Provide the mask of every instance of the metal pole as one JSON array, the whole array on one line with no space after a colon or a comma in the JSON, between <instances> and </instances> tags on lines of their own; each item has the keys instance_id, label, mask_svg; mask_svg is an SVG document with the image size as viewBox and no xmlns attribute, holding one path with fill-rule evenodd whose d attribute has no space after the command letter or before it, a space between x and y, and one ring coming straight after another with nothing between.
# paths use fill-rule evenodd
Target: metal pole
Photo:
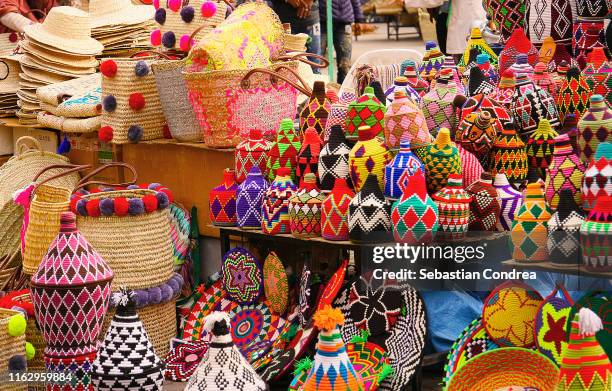
<instances>
[{"instance_id":1,"label":"metal pole","mask_svg":"<svg viewBox=\"0 0 612 391\"><path fill-rule=\"evenodd\" d=\"M326 13L327 17L326 24L327 36L326 34L327 42L327 48L329 64L328 70L329 74L329 81L332 82L335 80L334 52L333 39L333 25L332 0L326 0Z\"/></svg>"}]
</instances>

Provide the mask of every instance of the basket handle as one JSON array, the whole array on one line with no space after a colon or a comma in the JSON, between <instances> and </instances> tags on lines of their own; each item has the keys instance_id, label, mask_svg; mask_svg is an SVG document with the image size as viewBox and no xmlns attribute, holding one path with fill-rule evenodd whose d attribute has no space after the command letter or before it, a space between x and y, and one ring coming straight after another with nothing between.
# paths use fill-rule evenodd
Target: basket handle
<instances>
[{"instance_id":1,"label":"basket handle","mask_svg":"<svg viewBox=\"0 0 612 391\"><path fill-rule=\"evenodd\" d=\"M44 152L40 141L33 137L29 136L22 136L16 141L16 145L18 158L23 154L31 150L35 150L42 153Z\"/></svg>"},{"instance_id":2,"label":"basket handle","mask_svg":"<svg viewBox=\"0 0 612 391\"><path fill-rule=\"evenodd\" d=\"M138 176L135 168L131 165L127 163L119 162L114 162L105 164L95 169L84 176L82 178L75 187L75 191L81 188L85 187L89 185L104 185L112 187L125 187L130 185L134 185L138 179ZM110 183L102 181L88 181L89 179L103 171L112 167L122 167L126 168L130 170L132 174L132 180L126 182L120 183Z\"/></svg>"},{"instance_id":3,"label":"basket handle","mask_svg":"<svg viewBox=\"0 0 612 391\"><path fill-rule=\"evenodd\" d=\"M312 92L306 86L306 84L302 78L296 73L294 74L303 85L299 85L286 77L278 73L278 69L282 68L287 69L291 69L285 66L279 66L274 71L264 68L254 68L247 72L241 81L241 88L245 89L248 88L249 83L249 79L253 74L258 73L264 73L276 78L278 78L286 82L295 88L302 93L309 96Z\"/></svg>"},{"instance_id":4,"label":"basket handle","mask_svg":"<svg viewBox=\"0 0 612 391\"><path fill-rule=\"evenodd\" d=\"M172 59L169 55L165 54L165 53L152 50L144 50L132 54L128 57L132 59L142 55L147 54L154 57L170 60Z\"/></svg>"},{"instance_id":5,"label":"basket handle","mask_svg":"<svg viewBox=\"0 0 612 391\"><path fill-rule=\"evenodd\" d=\"M65 170L57 174L51 176L37 183L31 193L34 194L40 186L55 179L65 176L69 174L77 172L91 168L91 165L84 165L62 164L53 164L45 167L38 172L34 177L34 181L37 181L42 174L51 169L60 168Z\"/></svg>"},{"instance_id":6,"label":"basket handle","mask_svg":"<svg viewBox=\"0 0 612 391\"><path fill-rule=\"evenodd\" d=\"M295 69L289 67L289 66L283 64L281 65L277 65L275 69L277 72L281 69L283 69L288 71L294 75L300 82L304 87L306 90L311 91L308 95L312 94L312 90L310 86L308 84L299 74Z\"/></svg>"},{"instance_id":7,"label":"basket handle","mask_svg":"<svg viewBox=\"0 0 612 391\"><path fill-rule=\"evenodd\" d=\"M282 55L275 58L275 61L291 61L296 60L312 66L312 67L321 69L329 66L329 60L323 56L316 54L303 52L292 55ZM317 63L308 59L309 58L315 58L321 61L323 63Z\"/></svg>"}]
</instances>

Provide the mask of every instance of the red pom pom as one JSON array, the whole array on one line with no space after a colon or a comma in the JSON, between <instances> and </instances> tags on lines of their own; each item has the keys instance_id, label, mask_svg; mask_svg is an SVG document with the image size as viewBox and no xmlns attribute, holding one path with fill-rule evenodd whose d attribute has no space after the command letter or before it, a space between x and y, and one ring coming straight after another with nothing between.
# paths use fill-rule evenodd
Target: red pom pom
<instances>
[{"instance_id":1,"label":"red pom pom","mask_svg":"<svg viewBox=\"0 0 612 391\"><path fill-rule=\"evenodd\" d=\"M132 93L129 97L129 105L132 109L137 111L143 109L145 106L145 100L144 96L140 93Z\"/></svg>"},{"instance_id":2,"label":"red pom pom","mask_svg":"<svg viewBox=\"0 0 612 391\"><path fill-rule=\"evenodd\" d=\"M160 0L153 0L153 4L155 9L159 9L160 7Z\"/></svg>"},{"instance_id":3,"label":"red pom pom","mask_svg":"<svg viewBox=\"0 0 612 391\"><path fill-rule=\"evenodd\" d=\"M77 214L77 207L76 209L77 202L82 198L79 196L74 196L70 201L70 211L76 214Z\"/></svg>"},{"instance_id":4,"label":"red pom pom","mask_svg":"<svg viewBox=\"0 0 612 391\"><path fill-rule=\"evenodd\" d=\"M100 71L104 76L109 77L113 77L116 75L117 71L117 65L115 61L113 60L106 60L100 64Z\"/></svg>"},{"instance_id":5,"label":"red pom pom","mask_svg":"<svg viewBox=\"0 0 612 391\"><path fill-rule=\"evenodd\" d=\"M167 124L164 124L163 129L162 128L164 138L168 139L172 139L173 138L170 132L169 128Z\"/></svg>"},{"instance_id":6,"label":"red pom pom","mask_svg":"<svg viewBox=\"0 0 612 391\"><path fill-rule=\"evenodd\" d=\"M15 32L11 32L9 35L9 41L13 43L14 43L18 41L18 37L16 33Z\"/></svg>"},{"instance_id":7,"label":"red pom pom","mask_svg":"<svg viewBox=\"0 0 612 391\"><path fill-rule=\"evenodd\" d=\"M168 6L172 11L176 12L180 9L181 5L181 0L169 0L168 5Z\"/></svg>"},{"instance_id":8,"label":"red pom pom","mask_svg":"<svg viewBox=\"0 0 612 391\"><path fill-rule=\"evenodd\" d=\"M156 210L157 210L158 204L157 198L153 195L147 195L143 197L143 201L145 209L148 212L152 212Z\"/></svg>"},{"instance_id":9,"label":"red pom pom","mask_svg":"<svg viewBox=\"0 0 612 391\"><path fill-rule=\"evenodd\" d=\"M101 213L99 208L100 200L98 199L91 199L93 200L89 200L86 204L86 208L88 216L93 217L99 217Z\"/></svg>"},{"instance_id":10,"label":"red pom pom","mask_svg":"<svg viewBox=\"0 0 612 391\"><path fill-rule=\"evenodd\" d=\"M129 206L127 198L121 197L114 199L114 209L117 216L126 216L128 213Z\"/></svg>"},{"instance_id":11,"label":"red pom pom","mask_svg":"<svg viewBox=\"0 0 612 391\"><path fill-rule=\"evenodd\" d=\"M155 46L160 46L161 44L161 31L160 29L156 29L151 32L150 39L152 45Z\"/></svg>"},{"instance_id":12,"label":"red pom pom","mask_svg":"<svg viewBox=\"0 0 612 391\"><path fill-rule=\"evenodd\" d=\"M201 7L201 13L204 18L209 18L215 15L215 14L217 10L217 4L212 1L208 1L204 3L203 3Z\"/></svg>"},{"instance_id":13,"label":"red pom pom","mask_svg":"<svg viewBox=\"0 0 612 391\"><path fill-rule=\"evenodd\" d=\"M164 189L158 190L166 194L170 203L173 203L174 201L173 193L167 188L162 188Z\"/></svg>"},{"instance_id":14,"label":"red pom pom","mask_svg":"<svg viewBox=\"0 0 612 391\"><path fill-rule=\"evenodd\" d=\"M100 141L105 142L109 142L112 140L113 136L113 128L110 126L106 125L106 126L101 127L98 132L98 137Z\"/></svg>"}]
</instances>

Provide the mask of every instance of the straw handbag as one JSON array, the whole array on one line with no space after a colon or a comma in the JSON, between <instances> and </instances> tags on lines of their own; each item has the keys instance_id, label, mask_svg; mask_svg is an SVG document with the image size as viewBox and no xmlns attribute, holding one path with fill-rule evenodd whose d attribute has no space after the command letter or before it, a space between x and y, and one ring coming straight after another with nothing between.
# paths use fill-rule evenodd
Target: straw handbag
<instances>
[{"instance_id":1,"label":"straw handbag","mask_svg":"<svg viewBox=\"0 0 612 391\"><path fill-rule=\"evenodd\" d=\"M187 88L182 73L185 67L185 60L167 60L157 62L152 65L163 111L166 118L170 133L176 140L183 142L197 142L202 141L202 135L194 112L191 108L188 98Z\"/></svg>"},{"instance_id":2,"label":"straw handbag","mask_svg":"<svg viewBox=\"0 0 612 391\"><path fill-rule=\"evenodd\" d=\"M0 256L11 254L19 248L19 232L23 218L23 208L13 202L12 198L14 193L30 184L35 176L43 168L51 165L70 163L66 157L50 152L44 152L39 141L29 136L25 136L18 139L16 143L16 154L0 167ZM51 181L49 185L71 188L78 182L79 176L74 172L72 175L59 177ZM55 168L44 173L39 179L42 180L62 172L62 168Z\"/></svg>"},{"instance_id":3,"label":"straw handbag","mask_svg":"<svg viewBox=\"0 0 612 391\"><path fill-rule=\"evenodd\" d=\"M92 167L88 165L77 166L66 164L62 165L52 165L44 168L35 176L34 181L38 180L44 173L52 169L61 168L66 170L37 183L31 193L31 201L29 205L28 219L24 221L23 230L25 230L24 241L23 272L27 274L34 274L53 240L59 231L61 212L68 211L72 188L49 185L48 182Z\"/></svg>"},{"instance_id":4,"label":"straw handbag","mask_svg":"<svg viewBox=\"0 0 612 391\"><path fill-rule=\"evenodd\" d=\"M208 146L216 148L234 147L241 141L248 138L250 129L259 129L267 138L275 135L282 119L295 116L298 91L306 94L309 90L297 84L298 76L290 70L297 70L297 61L289 61L280 66L276 65L265 68L257 68L250 70L223 70L203 72L183 73L187 86L189 99L198 120L204 141Z\"/></svg>"},{"instance_id":5,"label":"straw handbag","mask_svg":"<svg viewBox=\"0 0 612 391\"><path fill-rule=\"evenodd\" d=\"M113 291L117 291L119 287L124 286L130 289L145 289L166 283L173 276L173 253L170 235L169 205L171 194L166 189L156 190L129 185L127 189L119 187L113 191L93 192L83 195L75 194L71 206L77 217L77 226L111 268L115 274L112 286ZM115 163L102 166L88 175L78 184L76 188L83 188L92 184L110 185L106 183L94 182L86 182L89 178L107 168L119 165L130 169L135 177L132 182L136 182L136 173L133 167L124 163Z\"/></svg>"},{"instance_id":6,"label":"straw handbag","mask_svg":"<svg viewBox=\"0 0 612 391\"><path fill-rule=\"evenodd\" d=\"M6 375L6 370L14 370L9 363L9 361L12 357L21 355L25 357L25 341L26 343L25 333L18 336L11 336L8 331L8 326L10 319L14 316L22 316L21 312L13 310L0 308L0 345L2 348L0 351L0 366ZM6 380L0 383L0 390L23 390L28 389L24 383L14 383L6 381Z\"/></svg>"},{"instance_id":7,"label":"straw handbag","mask_svg":"<svg viewBox=\"0 0 612 391\"><path fill-rule=\"evenodd\" d=\"M157 139L164 137L164 128L166 124L154 76L150 69L151 65L156 62L157 58L147 57L125 58L105 59L100 66L102 76L102 94L103 108L100 135L104 140L117 144Z\"/></svg>"}]
</instances>

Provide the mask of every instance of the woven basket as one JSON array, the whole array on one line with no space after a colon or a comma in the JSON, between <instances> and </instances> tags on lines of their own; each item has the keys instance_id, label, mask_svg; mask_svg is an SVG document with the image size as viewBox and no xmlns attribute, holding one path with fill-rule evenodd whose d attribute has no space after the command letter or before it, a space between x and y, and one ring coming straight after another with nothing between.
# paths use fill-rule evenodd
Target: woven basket
<instances>
[{"instance_id":1,"label":"woven basket","mask_svg":"<svg viewBox=\"0 0 612 391\"><path fill-rule=\"evenodd\" d=\"M171 279L173 272L173 252L170 237L170 221L168 208L135 215L117 216L117 215L94 217L77 214L77 227L89 241L116 274L112 283L112 290L117 291L122 285L132 289L143 289L160 285ZM116 199L120 197L135 198L142 198L147 195L156 195L156 191L145 189L136 189L132 190L119 190L83 195L82 200L99 200L105 198Z\"/></svg>"},{"instance_id":2,"label":"woven basket","mask_svg":"<svg viewBox=\"0 0 612 391\"><path fill-rule=\"evenodd\" d=\"M222 70L203 72L183 73L187 85L189 100L198 120L204 141L208 146L216 148L234 147L241 141L247 138L251 128L258 127L265 137L276 133L282 119L286 117L286 111L289 107L295 116L297 76L290 70L297 70L297 61L284 62L281 68L276 65L255 70ZM266 107L267 115L244 103L250 95L263 93L266 98L272 98L261 102ZM270 77L269 72L275 72L277 76ZM304 93L303 87L297 89Z\"/></svg>"},{"instance_id":3,"label":"woven basket","mask_svg":"<svg viewBox=\"0 0 612 391\"><path fill-rule=\"evenodd\" d=\"M20 274L21 258L21 253L17 247L11 254L3 255L0 256L0 291L8 291L13 290L11 286L16 278L18 278Z\"/></svg>"},{"instance_id":4,"label":"woven basket","mask_svg":"<svg viewBox=\"0 0 612 391\"><path fill-rule=\"evenodd\" d=\"M188 98L186 85L182 73L185 66L185 60L162 60L152 64L160 100L164 114L166 118L170 133L174 139L184 142L197 142L202 141L202 136L194 112L191 108Z\"/></svg>"},{"instance_id":5,"label":"woven basket","mask_svg":"<svg viewBox=\"0 0 612 391\"><path fill-rule=\"evenodd\" d=\"M35 349L35 355L27 364L28 370L41 370L45 368L44 358L43 351L44 353L45 343L42 333L38 327L34 316L29 316L27 320L26 337L26 341L32 344ZM31 294L27 293L13 298L15 299L13 300L32 303Z\"/></svg>"},{"instance_id":6,"label":"woven basket","mask_svg":"<svg viewBox=\"0 0 612 391\"><path fill-rule=\"evenodd\" d=\"M19 232L23 218L23 209L13 203L12 198L14 192L25 187L31 183L36 175L42 169L51 165L70 163L66 157L53 153L44 151L39 141L29 136L25 136L18 139L16 143L16 154L0 167L0 256L10 254L19 247ZM72 189L79 180L77 173L68 176L58 177L48 184ZM43 180L62 172L63 168L53 168L44 173L39 179Z\"/></svg>"},{"instance_id":7,"label":"woven basket","mask_svg":"<svg viewBox=\"0 0 612 391\"><path fill-rule=\"evenodd\" d=\"M158 357L165 357L170 349L170 341L176 337L176 304L174 299L167 302L143 307L138 310L138 315L144 326L144 327ZM101 341L105 336L115 313L115 309L109 309L104 321L100 337Z\"/></svg>"},{"instance_id":8,"label":"woven basket","mask_svg":"<svg viewBox=\"0 0 612 391\"><path fill-rule=\"evenodd\" d=\"M0 351L0 366L5 372L8 367L8 362L11 357L15 355L20 355L25 356L25 345L26 339L25 334L17 337L13 337L8 334L8 323L11 317L16 315L20 315L22 312L6 309L0 309L0 345L2 348ZM25 383L13 383L6 381L0 383L0 390L25 390L26 388Z\"/></svg>"},{"instance_id":9,"label":"woven basket","mask_svg":"<svg viewBox=\"0 0 612 391\"><path fill-rule=\"evenodd\" d=\"M135 65L142 60L149 67L157 60L150 57L145 58L127 58L105 59L102 63L101 67L108 61L113 61L116 65L117 70L114 75L102 76L102 92L103 102L113 95L116 101L116 108L111 112L103 109L102 116L102 127L107 126L112 127L112 142L118 144L163 138L164 134L163 130L166 123L160 100L154 75L150 71L144 75L139 77L135 72ZM144 107L138 110L130 107L129 100L135 94L141 94L144 99ZM143 132L136 131L136 126L141 128Z\"/></svg>"}]
</instances>

